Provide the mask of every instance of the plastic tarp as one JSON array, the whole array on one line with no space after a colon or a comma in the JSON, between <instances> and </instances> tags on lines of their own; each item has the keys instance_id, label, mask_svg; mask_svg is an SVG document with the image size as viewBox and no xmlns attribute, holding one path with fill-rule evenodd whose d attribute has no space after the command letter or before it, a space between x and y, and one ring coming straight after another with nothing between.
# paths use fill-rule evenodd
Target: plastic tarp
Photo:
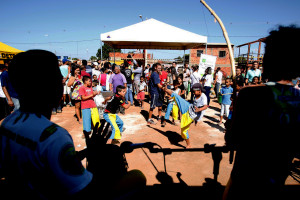
<instances>
[{"instance_id":1,"label":"plastic tarp","mask_svg":"<svg viewBox=\"0 0 300 200\"><path fill-rule=\"evenodd\" d=\"M12 47L1 42L0 43L0 59L12 59L14 55L19 54L17 53L23 52L23 51Z\"/></svg>"},{"instance_id":2,"label":"plastic tarp","mask_svg":"<svg viewBox=\"0 0 300 200\"><path fill-rule=\"evenodd\" d=\"M100 35L101 41L111 46L116 49L156 49L179 50L184 50L199 47L207 43L207 37L190 32L168 24L159 21L152 18L142 22L109 32L104 33Z\"/></svg>"}]
</instances>

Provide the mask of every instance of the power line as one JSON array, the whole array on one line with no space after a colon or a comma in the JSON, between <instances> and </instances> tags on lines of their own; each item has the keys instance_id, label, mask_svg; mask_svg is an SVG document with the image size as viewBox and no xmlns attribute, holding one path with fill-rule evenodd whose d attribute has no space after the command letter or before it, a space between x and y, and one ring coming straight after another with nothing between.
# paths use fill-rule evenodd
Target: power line
<instances>
[{"instance_id":1,"label":"power line","mask_svg":"<svg viewBox=\"0 0 300 200\"><path fill-rule=\"evenodd\" d=\"M46 44L61 43L72 43L83 42L92 41L96 41L96 40L100 41L100 39L90 39L86 40L78 40L74 41L76 40L72 41L62 41L46 42L30 43L26 43L10 42L3 42L3 43L18 44Z\"/></svg>"},{"instance_id":2,"label":"power line","mask_svg":"<svg viewBox=\"0 0 300 200\"><path fill-rule=\"evenodd\" d=\"M81 42L96 41L100 41L100 39L87 39L85 40L79 40L65 41L61 41L45 42L28 43L18 42L13 42L5 41L2 43L13 44L21 44L28 45L45 44L49 44L60 43L58 44L67 43L76 43ZM247 35L249 36L245 35L245 36L242 35L238 36L234 35L232 36L228 36L231 37L247 38L249 37L258 38L264 37L266 36L262 36L257 35L255 36ZM209 35L206 37L223 37L223 35Z\"/></svg>"}]
</instances>

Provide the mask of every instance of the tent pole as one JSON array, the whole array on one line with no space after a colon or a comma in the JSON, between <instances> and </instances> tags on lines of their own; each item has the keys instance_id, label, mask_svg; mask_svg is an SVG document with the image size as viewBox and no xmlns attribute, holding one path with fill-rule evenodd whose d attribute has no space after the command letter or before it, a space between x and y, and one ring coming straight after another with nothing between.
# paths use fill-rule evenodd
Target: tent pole
<instances>
[{"instance_id":1,"label":"tent pole","mask_svg":"<svg viewBox=\"0 0 300 200\"><path fill-rule=\"evenodd\" d=\"M185 63L185 48L184 50L183 61L183 66Z\"/></svg>"},{"instance_id":2,"label":"tent pole","mask_svg":"<svg viewBox=\"0 0 300 200\"><path fill-rule=\"evenodd\" d=\"M100 43L101 53L101 62L103 58L102 45L102 41L100 39Z\"/></svg>"},{"instance_id":3,"label":"tent pole","mask_svg":"<svg viewBox=\"0 0 300 200\"><path fill-rule=\"evenodd\" d=\"M144 57L145 60L144 69L147 65L147 49L144 49L144 55L145 59Z\"/></svg>"},{"instance_id":4,"label":"tent pole","mask_svg":"<svg viewBox=\"0 0 300 200\"><path fill-rule=\"evenodd\" d=\"M115 49L113 47L114 57L114 65L115 63Z\"/></svg>"}]
</instances>

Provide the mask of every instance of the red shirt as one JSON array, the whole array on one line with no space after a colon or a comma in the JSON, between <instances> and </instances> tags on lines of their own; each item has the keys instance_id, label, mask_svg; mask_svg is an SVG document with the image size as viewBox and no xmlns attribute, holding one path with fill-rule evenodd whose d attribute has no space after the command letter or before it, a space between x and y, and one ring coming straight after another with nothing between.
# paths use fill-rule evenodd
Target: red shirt
<instances>
[{"instance_id":1,"label":"red shirt","mask_svg":"<svg viewBox=\"0 0 300 200\"><path fill-rule=\"evenodd\" d=\"M106 82L107 74L100 74L98 79L100 83L101 86L106 86Z\"/></svg>"},{"instance_id":2,"label":"red shirt","mask_svg":"<svg viewBox=\"0 0 300 200\"><path fill-rule=\"evenodd\" d=\"M94 101L93 97L90 98L86 100L81 100L81 109L94 108L96 107L96 105ZM93 94L93 90L92 87L87 87L83 85L79 89L79 95L89 96L89 95Z\"/></svg>"},{"instance_id":3,"label":"red shirt","mask_svg":"<svg viewBox=\"0 0 300 200\"><path fill-rule=\"evenodd\" d=\"M85 71L82 70L81 72L81 76L87 76L91 77L91 75Z\"/></svg>"},{"instance_id":4,"label":"red shirt","mask_svg":"<svg viewBox=\"0 0 300 200\"><path fill-rule=\"evenodd\" d=\"M167 78L168 73L165 71L161 71L161 74L159 76L160 80L160 84L163 85L165 82L166 84Z\"/></svg>"}]
</instances>

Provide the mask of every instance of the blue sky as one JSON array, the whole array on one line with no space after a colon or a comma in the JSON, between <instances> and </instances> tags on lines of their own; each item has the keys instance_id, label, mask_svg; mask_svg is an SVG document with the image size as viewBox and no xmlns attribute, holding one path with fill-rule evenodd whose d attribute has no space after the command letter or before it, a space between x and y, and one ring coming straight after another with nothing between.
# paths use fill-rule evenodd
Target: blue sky
<instances>
[{"instance_id":1,"label":"blue sky","mask_svg":"<svg viewBox=\"0 0 300 200\"><path fill-rule=\"evenodd\" d=\"M82 59L87 59L96 54L97 50L100 46L100 34L140 22L139 14L145 19L153 18L163 22L201 35L208 36L208 43L225 42L222 31L218 23L215 23L213 17L209 12L200 2L200 0L150 0L146 1L136 0L111 0L107 1L99 0L53 0L49 1L43 0L12 0L1 2L1 16L0 41L14 47L22 50L35 49L46 49L62 56L78 57ZM230 38L231 43L236 46L248 42L256 40L262 37L267 36L269 31L275 28L278 24L285 25L295 24L300 26L300 0L206 0L206 3L213 9L223 22ZM155 50L149 50L148 53L153 53L155 58L171 59L183 55L183 51ZM253 45L250 50L256 51L257 46ZM241 53L246 52L247 48L241 48ZM238 51L236 48L234 54L237 55Z\"/></svg>"}]
</instances>

